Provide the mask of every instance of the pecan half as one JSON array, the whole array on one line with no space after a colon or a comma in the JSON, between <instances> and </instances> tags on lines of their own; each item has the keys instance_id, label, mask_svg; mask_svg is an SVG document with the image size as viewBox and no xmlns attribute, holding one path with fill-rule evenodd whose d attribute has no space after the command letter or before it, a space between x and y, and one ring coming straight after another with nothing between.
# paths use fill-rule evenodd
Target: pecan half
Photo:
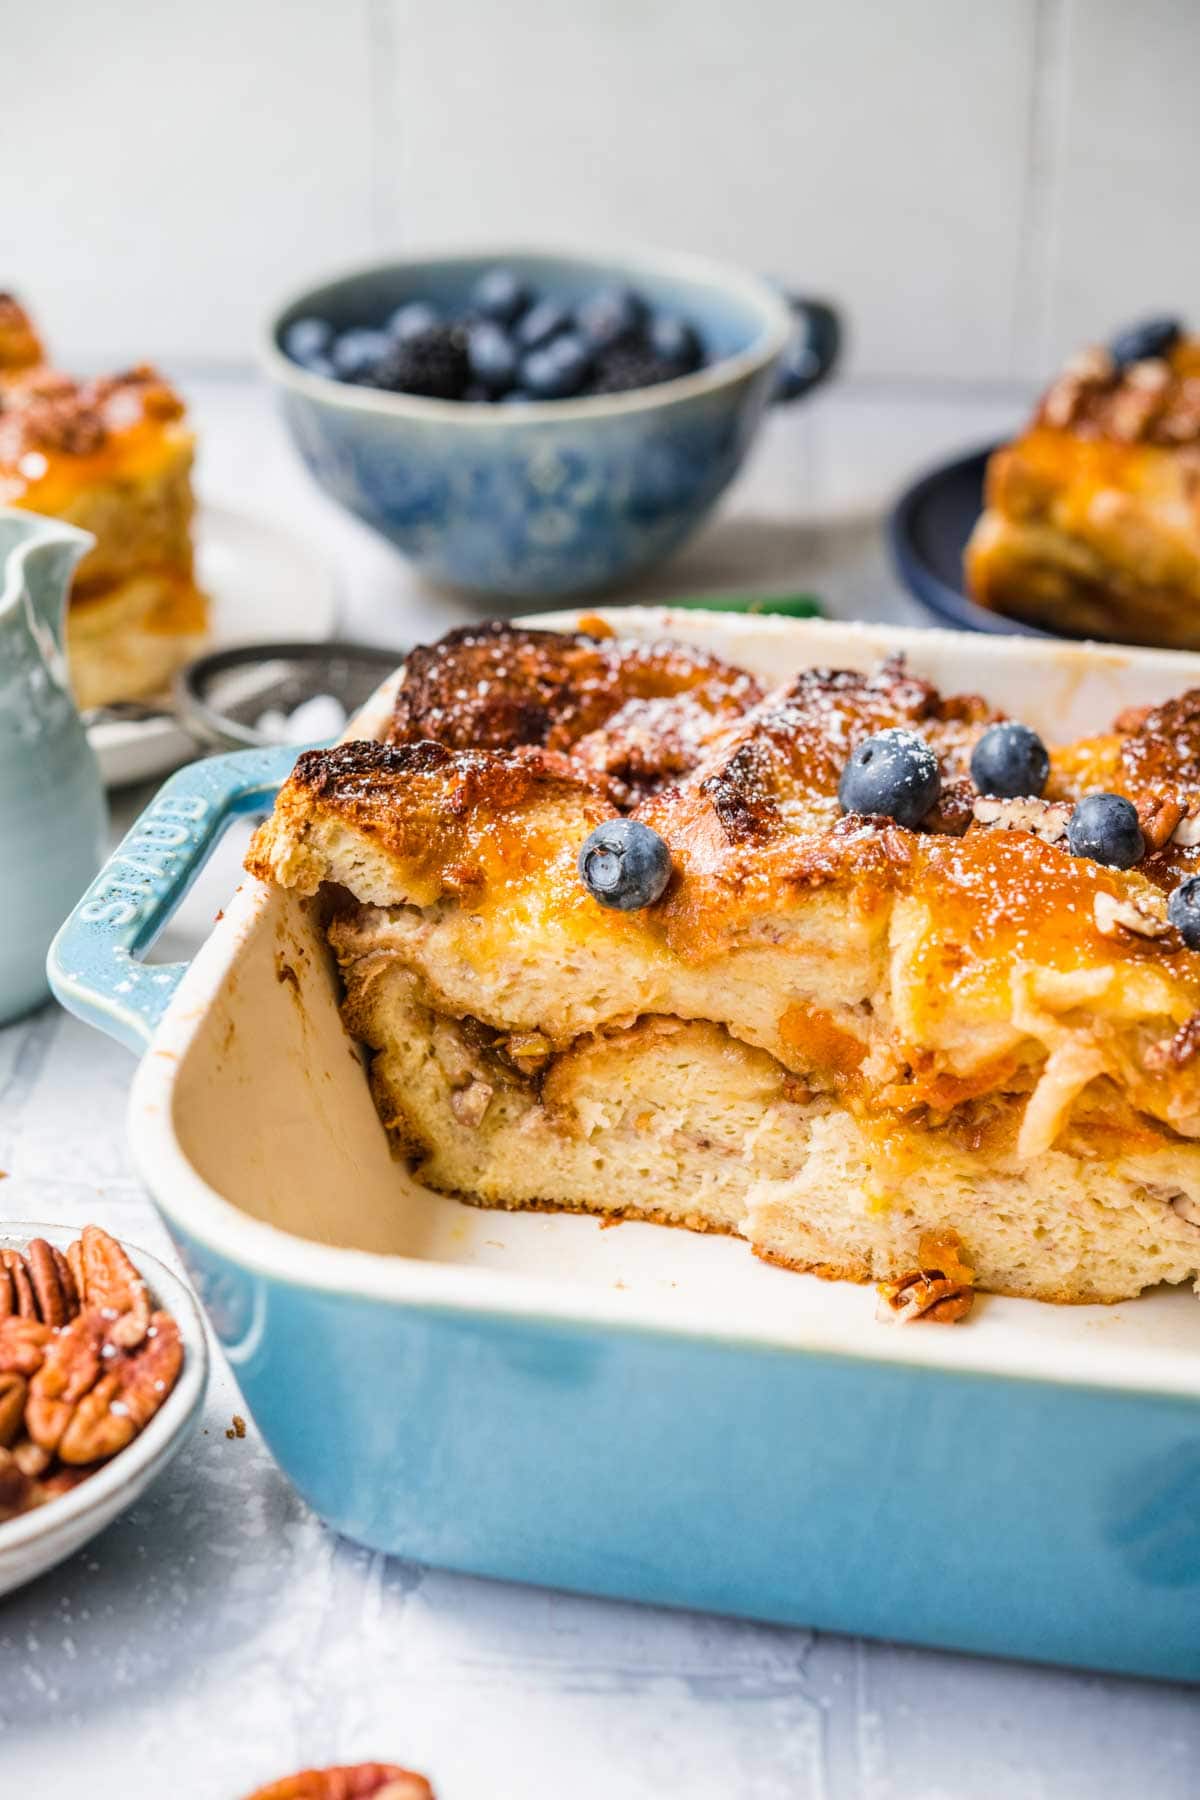
<instances>
[{"instance_id":1,"label":"pecan half","mask_svg":"<svg viewBox=\"0 0 1200 1800\"><path fill-rule=\"evenodd\" d=\"M87 1225L81 1234L80 1273L72 1268L82 1301L86 1306L99 1309L112 1324L108 1335L111 1342L122 1349L131 1349L143 1340L150 1320L150 1304L147 1286L121 1245L99 1226Z\"/></svg>"},{"instance_id":2,"label":"pecan half","mask_svg":"<svg viewBox=\"0 0 1200 1800\"><path fill-rule=\"evenodd\" d=\"M38 1315L46 1325L56 1328L68 1322L79 1311L79 1301L71 1271L62 1253L43 1239L33 1239L26 1249L26 1259Z\"/></svg>"},{"instance_id":3,"label":"pecan half","mask_svg":"<svg viewBox=\"0 0 1200 1800\"><path fill-rule=\"evenodd\" d=\"M19 1252L7 1249L0 1252L0 1263L3 1267L4 1279L7 1283L7 1303L0 1298L0 1315L7 1316L14 1314L21 1317L37 1319L39 1315L29 1270L24 1259Z\"/></svg>"},{"instance_id":4,"label":"pecan half","mask_svg":"<svg viewBox=\"0 0 1200 1800\"><path fill-rule=\"evenodd\" d=\"M57 1450L61 1461L72 1466L106 1459L120 1451L147 1425L175 1385L182 1363L182 1346L177 1325L170 1315L162 1311L152 1314L143 1341L135 1350L119 1353L106 1371L80 1398L58 1439Z\"/></svg>"},{"instance_id":5,"label":"pecan half","mask_svg":"<svg viewBox=\"0 0 1200 1800\"><path fill-rule=\"evenodd\" d=\"M32 1379L26 1413L27 1428L34 1442L47 1451L55 1452L78 1404L96 1383L101 1374L106 1322L97 1311L86 1310L52 1336L46 1347L43 1363Z\"/></svg>"},{"instance_id":6,"label":"pecan half","mask_svg":"<svg viewBox=\"0 0 1200 1800\"><path fill-rule=\"evenodd\" d=\"M0 1319L0 1375L13 1373L29 1376L34 1375L42 1365L46 1348L52 1337L50 1329L37 1320L14 1315Z\"/></svg>"},{"instance_id":7,"label":"pecan half","mask_svg":"<svg viewBox=\"0 0 1200 1800\"><path fill-rule=\"evenodd\" d=\"M961 1243L955 1232L923 1234L919 1242L920 1266L896 1281L879 1284L880 1300L876 1317L884 1322L910 1323L920 1319L946 1324L959 1323L968 1316L974 1301L974 1269L961 1258Z\"/></svg>"},{"instance_id":8,"label":"pecan half","mask_svg":"<svg viewBox=\"0 0 1200 1800\"><path fill-rule=\"evenodd\" d=\"M27 1378L18 1373L0 1374L0 1448L10 1450L21 1432L28 1389Z\"/></svg>"},{"instance_id":9,"label":"pecan half","mask_svg":"<svg viewBox=\"0 0 1200 1800\"><path fill-rule=\"evenodd\" d=\"M357 1765L305 1770L256 1790L246 1800L434 1800L432 1787L424 1777L394 1765L371 1762Z\"/></svg>"}]
</instances>

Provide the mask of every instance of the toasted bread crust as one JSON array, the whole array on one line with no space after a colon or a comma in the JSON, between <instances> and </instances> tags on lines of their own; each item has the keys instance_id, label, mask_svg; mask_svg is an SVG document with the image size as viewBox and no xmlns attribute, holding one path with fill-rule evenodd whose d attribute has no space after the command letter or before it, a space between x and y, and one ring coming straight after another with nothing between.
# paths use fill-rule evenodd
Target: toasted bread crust
<instances>
[{"instance_id":1,"label":"toasted bread crust","mask_svg":"<svg viewBox=\"0 0 1200 1800\"><path fill-rule=\"evenodd\" d=\"M517 627L499 619L452 631L432 646L416 648L408 659L389 734L394 744L433 739L455 749L510 749L525 745L565 751L630 709L618 731L630 747L639 782L654 774L636 755L636 743L647 735L662 757L662 772L679 773L688 737L697 733L706 718L726 719L744 713L762 697L761 686L752 676L708 654L672 643L651 644ZM595 741L585 759L598 768L604 763L604 744ZM691 702L646 712L657 701Z\"/></svg>"}]
</instances>

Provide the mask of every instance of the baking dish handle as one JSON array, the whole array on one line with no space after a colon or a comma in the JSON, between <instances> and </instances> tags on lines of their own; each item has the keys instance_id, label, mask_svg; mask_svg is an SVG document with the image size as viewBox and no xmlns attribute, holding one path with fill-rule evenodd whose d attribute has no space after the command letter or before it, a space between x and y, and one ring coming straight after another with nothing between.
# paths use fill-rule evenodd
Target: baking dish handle
<instances>
[{"instance_id":1,"label":"baking dish handle","mask_svg":"<svg viewBox=\"0 0 1200 1800\"><path fill-rule=\"evenodd\" d=\"M147 1045L188 965L145 963L140 960L179 905L234 816L267 808L296 761L298 747L286 746L238 752L193 763L173 776L141 815L58 932L48 954L47 969L52 991L67 1010L140 1052Z\"/></svg>"}]
</instances>

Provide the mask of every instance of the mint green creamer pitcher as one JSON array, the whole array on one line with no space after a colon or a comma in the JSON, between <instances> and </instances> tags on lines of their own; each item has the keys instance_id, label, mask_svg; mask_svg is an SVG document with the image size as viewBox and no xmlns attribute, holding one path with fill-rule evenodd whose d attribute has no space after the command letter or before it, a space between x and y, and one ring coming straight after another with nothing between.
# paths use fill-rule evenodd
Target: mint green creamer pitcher
<instances>
[{"instance_id":1,"label":"mint green creamer pitcher","mask_svg":"<svg viewBox=\"0 0 1200 1800\"><path fill-rule=\"evenodd\" d=\"M73 570L93 541L89 534L57 521L0 507L0 1024L30 1010L47 996L45 957L53 935L98 868L104 845L106 810L100 773L68 685L64 649L66 601Z\"/></svg>"}]
</instances>

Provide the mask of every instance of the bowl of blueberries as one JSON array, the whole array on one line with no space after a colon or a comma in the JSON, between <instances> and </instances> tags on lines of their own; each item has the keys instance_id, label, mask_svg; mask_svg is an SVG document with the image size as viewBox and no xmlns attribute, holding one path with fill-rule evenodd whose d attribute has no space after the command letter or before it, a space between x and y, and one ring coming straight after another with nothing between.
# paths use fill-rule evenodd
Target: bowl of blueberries
<instances>
[{"instance_id":1,"label":"bowl of blueberries","mask_svg":"<svg viewBox=\"0 0 1200 1800\"><path fill-rule=\"evenodd\" d=\"M550 600L605 588L665 557L696 529L741 465L770 400L799 399L828 376L837 361L841 326L830 305L786 295L768 281L695 258L648 254L622 257L526 252L429 256L372 267L310 288L278 309L267 328L263 357L294 439L317 483L437 580L484 594Z\"/></svg>"}]
</instances>

